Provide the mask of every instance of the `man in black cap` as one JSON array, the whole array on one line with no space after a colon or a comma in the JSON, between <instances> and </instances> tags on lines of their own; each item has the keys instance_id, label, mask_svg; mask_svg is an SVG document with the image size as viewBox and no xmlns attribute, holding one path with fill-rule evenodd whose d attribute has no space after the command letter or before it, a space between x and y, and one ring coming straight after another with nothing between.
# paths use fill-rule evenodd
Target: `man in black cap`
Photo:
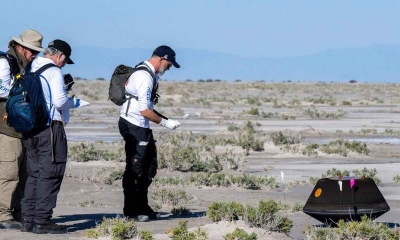
<instances>
[{"instance_id":1,"label":"man in black cap","mask_svg":"<svg viewBox=\"0 0 400 240\"><path fill-rule=\"evenodd\" d=\"M72 51L70 45L64 41L58 39L49 43L48 47L44 52L44 57L39 57L32 62L30 71L34 72L46 65L51 64L55 65L42 72L41 77L43 92L47 105L50 110L50 122L47 128L38 132L24 134L23 138L23 142L26 148L28 177L22 201L22 212L21 231L28 232L33 232L39 234L47 233L58 234L67 232L67 226L55 224L51 221L53 210L56 206L57 197L63 178L65 170L67 158L67 141L64 126L69 122L69 110L76 105L74 97L68 97L64 83L64 77L60 69L67 64L74 64L70 57Z\"/></svg>"},{"instance_id":2,"label":"man in black cap","mask_svg":"<svg viewBox=\"0 0 400 240\"><path fill-rule=\"evenodd\" d=\"M139 64L137 67L143 67L143 70L136 70L129 78L124 90L133 97L123 104L120 113L119 126L119 130L125 141L126 166L122 181L124 192L124 205L123 212L126 217L134 218L137 221L147 221L150 219L157 219L160 215L152 210L148 203L148 189L157 172L157 154L156 147L152 132L150 128L150 122L158 124L172 130L176 129L181 124L178 121L164 118L153 110L154 106L157 101L157 92L159 77L169 70L172 65L177 68L181 67L176 61L176 53L169 47L164 45L156 48L153 53L150 59Z\"/></svg>"}]
</instances>

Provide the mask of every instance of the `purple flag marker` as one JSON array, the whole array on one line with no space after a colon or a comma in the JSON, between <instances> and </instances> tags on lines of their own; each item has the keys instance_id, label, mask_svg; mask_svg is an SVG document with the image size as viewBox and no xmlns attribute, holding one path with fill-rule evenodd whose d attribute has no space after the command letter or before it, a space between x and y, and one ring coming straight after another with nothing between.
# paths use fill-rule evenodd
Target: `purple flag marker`
<instances>
[{"instance_id":1,"label":"purple flag marker","mask_svg":"<svg viewBox=\"0 0 400 240\"><path fill-rule=\"evenodd\" d=\"M353 187L355 183L355 179L351 179L350 182L350 187L352 188Z\"/></svg>"}]
</instances>

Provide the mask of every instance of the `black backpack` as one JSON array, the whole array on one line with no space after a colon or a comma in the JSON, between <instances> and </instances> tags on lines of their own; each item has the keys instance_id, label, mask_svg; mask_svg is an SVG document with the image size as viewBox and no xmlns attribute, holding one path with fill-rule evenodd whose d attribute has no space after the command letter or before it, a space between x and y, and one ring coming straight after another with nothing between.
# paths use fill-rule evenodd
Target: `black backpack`
<instances>
[{"instance_id":1,"label":"black backpack","mask_svg":"<svg viewBox=\"0 0 400 240\"><path fill-rule=\"evenodd\" d=\"M130 76L136 71L140 70L144 70L148 72L152 76L153 80L153 86L151 99L155 105L158 98L157 89L158 87L156 83L156 78L153 72L149 70L146 66L142 65L144 63L140 63L133 68L125 65L120 65L116 67L112 75L109 88L109 99L115 104L119 106L123 105L127 100L131 100L133 98L137 99L137 96L134 96L127 93L125 89L126 83Z\"/></svg>"},{"instance_id":2,"label":"black backpack","mask_svg":"<svg viewBox=\"0 0 400 240\"><path fill-rule=\"evenodd\" d=\"M58 67L53 64L47 64L34 72L30 72L30 63L26 70L25 74L16 76L16 79L10 91L8 99L6 102L5 107L7 114L7 124L12 127L18 132L23 133L35 132L35 131L44 129L50 121L50 114L43 92L43 90L40 78L40 74L47 69L51 67Z\"/></svg>"}]
</instances>

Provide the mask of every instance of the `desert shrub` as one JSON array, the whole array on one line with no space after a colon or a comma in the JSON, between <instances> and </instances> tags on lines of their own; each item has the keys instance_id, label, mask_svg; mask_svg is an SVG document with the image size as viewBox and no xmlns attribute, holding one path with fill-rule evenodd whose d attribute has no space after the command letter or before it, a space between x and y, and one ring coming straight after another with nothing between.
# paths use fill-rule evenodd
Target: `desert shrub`
<instances>
[{"instance_id":1,"label":"desert shrub","mask_svg":"<svg viewBox=\"0 0 400 240\"><path fill-rule=\"evenodd\" d=\"M318 152L316 151L319 147L319 145L314 143L310 143L312 144L307 144L302 151L303 156L304 155L311 156L316 156L314 157L318 156Z\"/></svg>"},{"instance_id":2,"label":"desert shrub","mask_svg":"<svg viewBox=\"0 0 400 240\"><path fill-rule=\"evenodd\" d=\"M253 115L258 115L256 116L260 115L260 113L258 109L259 108L255 108L251 107L252 108L248 111L247 112L248 114Z\"/></svg>"},{"instance_id":3,"label":"desert shrub","mask_svg":"<svg viewBox=\"0 0 400 240\"><path fill-rule=\"evenodd\" d=\"M224 237L223 236L224 240L257 240L257 234L253 233L249 234L245 231L242 229L237 228L231 233L227 233Z\"/></svg>"},{"instance_id":4,"label":"desert shrub","mask_svg":"<svg viewBox=\"0 0 400 240\"><path fill-rule=\"evenodd\" d=\"M94 144L89 144L82 142L80 144L73 146L69 149L69 154L70 159L76 161L80 162L84 162L94 160L99 160L100 158L100 153L95 149Z\"/></svg>"},{"instance_id":5,"label":"desert shrub","mask_svg":"<svg viewBox=\"0 0 400 240\"><path fill-rule=\"evenodd\" d=\"M139 239L142 240L154 240L154 238L152 232L147 230L140 230L138 233Z\"/></svg>"},{"instance_id":6,"label":"desert shrub","mask_svg":"<svg viewBox=\"0 0 400 240\"><path fill-rule=\"evenodd\" d=\"M233 202L226 203L220 202L214 202L209 206L206 214L208 218L215 222L218 221L225 220L229 221L242 220L249 224L252 227L257 227L265 229L271 231L282 232L288 234L292 226L292 222L286 217L279 216L277 212L283 207L273 200L266 201L260 201L257 209L251 206L244 206L241 204Z\"/></svg>"},{"instance_id":7,"label":"desert shrub","mask_svg":"<svg viewBox=\"0 0 400 240\"><path fill-rule=\"evenodd\" d=\"M251 121L247 121L244 127L240 129L235 137L238 143L238 145L247 150L251 149L255 151L263 151L264 149L263 147L264 141L261 140L256 138L255 135L257 132L252 122Z\"/></svg>"},{"instance_id":8,"label":"desert shrub","mask_svg":"<svg viewBox=\"0 0 400 240\"><path fill-rule=\"evenodd\" d=\"M400 175L397 175L393 177L393 181L396 183L400 183Z\"/></svg>"},{"instance_id":9,"label":"desert shrub","mask_svg":"<svg viewBox=\"0 0 400 240\"><path fill-rule=\"evenodd\" d=\"M186 182L184 178L177 177L173 177L169 176L167 177L157 177L153 179L153 185L160 186L167 186L174 185L172 186L186 185Z\"/></svg>"},{"instance_id":10,"label":"desert shrub","mask_svg":"<svg viewBox=\"0 0 400 240\"><path fill-rule=\"evenodd\" d=\"M344 117L346 113L341 109L337 109L339 110L335 113L336 112L324 112L326 111L316 109L313 105L312 107L307 108L304 112L310 117L313 119L336 119Z\"/></svg>"},{"instance_id":11,"label":"desert shrub","mask_svg":"<svg viewBox=\"0 0 400 240\"><path fill-rule=\"evenodd\" d=\"M374 182L378 185L380 185L381 181L379 177L377 175L377 171L374 167L374 169L367 169L365 166L363 169L359 170L353 170L352 173L356 176L361 178L366 177L368 177L374 180ZM335 168L331 168L326 171L326 173L321 175L321 178L332 177L346 176L350 176L350 172L347 170L340 170ZM314 185L316 182L315 180Z\"/></svg>"},{"instance_id":12,"label":"desert shrub","mask_svg":"<svg viewBox=\"0 0 400 240\"><path fill-rule=\"evenodd\" d=\"M93 201L95 200L86 200L84 201L79 203L79 206L82 207L89 207L93 206L95 202Z\"/></svg>"},{"instance_id":13,"label":"desert shrub","mask_svg":"<svg viewBox=\"0 0 400 240\"><path fill-rule=\"evenodd\" d=\"M325 153L330 154L339 154L343 156L347 156L349 152L349 151L356 152L362 154L368 155L369 151L369 150L366 144L356 141L350 141L342 139L336 139L338 140L333 140L331 141L327 144L323 144L320 150Z\"/></svg>"},{"instance_id":14,"label":"desert shrub","mask_svg":"<svg viewBox=\"0 0 400 240\"><path fill-rule=\"evenodd\" d=\"M109 174L108 179L107 177L104 181L105 184L109 184L110 185L114 183L114 182L123 178L123 175L125 171L125 169L118 169L113 171Z\"/></svg>"},{"instance_id":15,"label":"desert shrub","mask_svg":"<svg viewBox=\"0 0 400 240\"><path fill-rule=\"evenodd\" d=\"M124 147L118 147L115 151L101 150L95 148L94 144L90 143L80 142L80 143L69 148L68 157L73 161L83 162L100 160L104 160L108 161L110 160L121 161L125 158L125 154Z\"/></svg>"},{"instance_id":16,"label":"desert shrub","mask_svg":"<svg viewBox=\"0 0 400 240\"><path fill-rule=\"evenodd\" d=\"M193 232L189 232L187 226L188 221L186 220L184 221L181 221L177 224L179 225L168 232L172 233L172 235L170 236L172 240L207 240L208 238L207 239L208 234L203 230L199 227Z\"/></svg>"},{"instance_id":17,"label":"desert shrub","mask_svg":"<svg viewBox=\"0 0 400 240\"><path fill-rule=\"evenodd\" d=\"M242 155L236 153L232 150L228 150L224 153L215 154L215 143L210 141L204 136L196 136L189 132L182 132L180 133L170 134L167 140L165 137L163 144L158 146L159 168L165 168L185 172L191 171L192 172L218 172L224 169L240 169L245 161Z\"/></svg>"},{"instance_id":18,"label":"desert shrub","mask_svg":"<svg viewBox=\"0 0 400 240\"><path fill-rule=\"evenodd\" d=\"M366 135L372 134L376 134L378 133L377 129L362 129L358 132L361 134Z\"/></svg>"},{"instance_id":19,"label":"desert shrub","mask_svg":"<svg viewBox=\"0 0 400 240\"><path fill-rule=\"evenodd\" d=\"M105 167L97 171L94 171L92 175L91 176L87 176L87 180L91 182L98 183L103 183L111 185L112 184L116 181L123 178L122 177L124 172L124 169L118 169L114 167Z\"/></svg>"},{"instance_id":20,"label":"desert shrub","mask_svg":"<svg viewBox=\"0 0 400 240\"><path fill-rule=\"evenodd\" d=\"M386 135L396 135L400 134L400 131L397 131L391 128L385 128L384 133Z\"/></svg>"},{"instance_id":21,"label":"desert shrub","mask_svg":"<svg viewBox=\"0 0 400 240\"><path fill-rule=\"evenodd\" d=\"M233 138L217 138L213 140L213 144L215 145L219 144L220 145L235 145L240 146L248 152L251 148L254 151L263 151L264 149L263 144L264 146L264 140L261 139L256 137L257 132L255 128L255 127L251 121L247 121L243 127L235 131L234 134Z\"/></svg>"},{"instance_id":22,"label":"desert shrub","mask_svg":"<svg viewBox=\"0 0 400 240\"><path fill-rule=\"evenodd\" d=\"M96 228L89 229L86 233L87 238L96 238L110 236L114 240L130 239L134 237L138 234L136 223L132 220L127 219L118 217L114 218L105 218L105 216L100 224L96 224Z\"/></svg>"},{"instance_id":23,"label":"desert shrub","mask_svg":"<svg viewBox=\"0 0 400 240\"><path fill-rule=\"evenodd\" d=\"M198 173L200 174L193 174L189 176L188 182L193 184L197 186L207 186L228 187L232 186L241 187L247 189L259 190L260 189L270 189L278 187L279 185L275 178L271 177L263 176L258 176L245 173L241 175L227 175L220 173L212 173L204 174Z\"/></svg>"},{"instance_id":24,"label":"desert shrub","mask_svg":"<svg viewBox=\"0 0 400 240\"><path fill-rule=\"evenodd\" d=\"M342 103L342 105L347 106L345 105L349 106L352 106L352 103L351 102L347 100L343 100Z\"/></svg>"},{"instance_id":25,"label":"desert shrub","mask_svg":"<svg viewBox=\"0 0 400 240\"><path fill-rule=\"evenodd\" d=\"M160 178L156 177L153 185L158 187L165 186L184 186L191 185L198 186L221 187L229 187L233 186L248 189L258 190L259 189L265 189L269 190L275 188L279 186L279 184L274 177L260 176L252 174L244 173L240 175L228 175L221 173L194 173L185 178L173 177L164 177Z\"/></svg>"},{"instance_id":26,"label":"desert shrub","mask_svg":"<svg viewBox=\"0 0 400 240\"><path fill-rule=\"evenodd\" d=\"M222 202L213 202L208 208L206 214L208 218L215 222L226 220L229 221L240 220L238 219L244 218L243 217L245 213L245 207L241 204L234 202L230 202L226 203Z\"/></svg>"},{"instance_id":27,"label":"desert shrub","mask_svg":"<svg viewBox=\"0 0 400 240\"><path fill-rule=\"evenodd\" d=\"M275 178L271 177L270 178L266 177L259 176L247 174L245 173L246 174L235 176L231 176L231 180L233 185L235 185L239 187L244 187L242 188L249 189L258 190L262 188L266 188L271 189L276 187L280 185L276 182Z\"/></svg>"},{"instance_id":28,"label":"desert shrub","mask_svg":"<svg viewBox=\"0 0 400 240\"><path fill-rule=\"evenodd\" d=\"M368 177L372 179L373 179L377 186L381 184L381 180L377 175L377 170L375 168L371 169L367 169L365 166L363 169L359 170L353 170L352 172L358 177Z\"/></svg>"},{"instance_id":29,"label":"desert shrub","mask_svg":"<svg viewBox=\"0 0 400 240\"><path fill-rule=\"evenodd\" d=\"M333 97L325 98L322 97L316 98L307 97L303 99L306 100L304 101L310 102L314 104L328 104L332 106L336 105L336 103L334 99L331 98Z\"/></svg>"},{"instance_id":30,"label":"desert shrub","mask_svg":"<svg viewBox=\"0 0 400 240\"><path fill-rule=\"evenodd\" d=\"M292 212L297 212L302 211L303 207L305 206L297 202L289 209L291 213Z\"/></svg>"},{"instance_id":31,"label":"desert shrub","mask_svg":"<svg viewBox=\"0 0 400 240\"><path fill-rule=\"evenodd\" d=\"M181 206L179 207L175 207L171 210L171 214L174 216L178 216L190 214L190 210L185 207Z\"/></svg>"},{"instance_id":32,"label":"desert shrub","mask_svg":"<svg viewBox=\"0 0 400 240\"><path fill-rule=\"evenodd\" d=\"M167 205L177 207L182 207L188 204L188 202L192 199L187 196L186 191L180 188L174 187L159 187L152 190L152 197L156 203L160 203L163 205Z\"/></svg>"},{"instance_id":33,"label":"desert shrub","mask_svg":"<svg viewBox=\"0 0 400 240\"><path fill-rule=\"evenodd\" d=\"M346 222L343 220L339 221L336 228L329 228L313 227L308 225L305 230L305 234L307 239L323 240L328 239L365 239L388 240L396 240L400 238L400 233L398 229L393 229L389 228L386 224L382 223L374 222L373 223L371 219L364 215L359 222L357 221L350 221Z\"/></svg>"},{"instance_id":34,"label":"desert shrub","mask_svg":"<svg viewBox=\"0 0 400 240\"><path fill-rule=\"evenodd\" d=\"M310 185L315 185L318 181L320 178L318 177L309 177L309 180L308 181Z\"/></svg>"},{"instance_id":35,"label":"desert shrub","mask_svg":"<svg viewBox=\"0 0 400 240\"><path fill-rule=\"evenodd\" d=\"M255 98L249 98L247 99L247 103L251 105L255 105L260 106L261 104L258 97L253 97Z\"/></svg>"},{"instance_id":36,"label":"desert shrub","mask_svg":"<svg viewBox=\"0 0 400 240\"><path fill-rule=\"evenodd\" d=\"M260 113L261 117L266 118L274 118L286 120L295 120L296 118L296 116L288 115L281 113L277 112L271 113L273 112L267 112L261 111Z\"/></svg>"},{"instance_id":37,"label":"desert shrub","mask_svg":"<svg viewBox=\"0 0 400 240\"><path fill-rule=\"evenodd\" d=\"M321 178L331 177L348 176L350 176L350 172L347 170L341 170L334 168L330 168L332 169L328 169L325 174L322 174Z\"/></svg>"},{"instance_id":38,"label":"desert shrub","mask_svg":"<svg viewBox=\"0 0 400 240\"><path fill-rule=\"evenodd\" d=\"M232 124L227 126L227 130L231 132L239 130L239 127L236 126Z\"/></svg>"},{"instance_id":39,"label":"desert shrub","mask_svg":"<svg viewBox=\"0 0 400 240\"><path fill-rule=\"evenodd\" d=\"M107 150L96 150L99 152L101 160L112 161L119 161L117 162L125 161L126 156L124 148L124 146L120 146L115 149L116 150L111 151Z\"/></svg>"},{"instance_id":40,"label":"desert shrub","mask_svg":"<svg viewBox=\"0 0 400 240\"><path fill-rule=\"evenodd\" d=\"M300 143L303 139L303 137L299 134L293 133L291 132L286 135L280 131L276 132L273 132L269 133L269 139L273 144L277 146L282 145L287 145L296 144Z\"/></svg>"}]
</instances>

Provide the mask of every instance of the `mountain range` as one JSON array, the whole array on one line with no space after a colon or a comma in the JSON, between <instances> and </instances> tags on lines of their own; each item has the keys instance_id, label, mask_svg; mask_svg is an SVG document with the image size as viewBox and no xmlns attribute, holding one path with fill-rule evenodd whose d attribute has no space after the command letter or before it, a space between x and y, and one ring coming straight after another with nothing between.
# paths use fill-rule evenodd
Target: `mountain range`
<instances>
[{"instance_id":1,"label":"mountain range","mask_svg":"<svg viewBox=\"0 0 400 240\"><path fill-rule=\"evenodd\" d=\"M207 50L175 49L177 56L177 61L181 66L180 70L172 68L162 78L166 80L184 81L188 80L197 81L201 79L205 80L209 79L231 81L239 80L244 81L257 81L261 80L268 81L322 81L345 82L353 79L359 82L396 82L400 77L400 45L374 45L363 48L346 48L325 50L315 54L295 57L262 57L256 58L239 56L232 54ZM62 71L65 73L69 72L72 76L89 79L103 78L109 80L114 69L117 65L122 64L133 66L143 60L147 60L152 53L152 49L134 48L122 48L112 49L100 47L81 46L73 49L72 58L75 64L67 67Z\"/></svg>"}]
</instances>

